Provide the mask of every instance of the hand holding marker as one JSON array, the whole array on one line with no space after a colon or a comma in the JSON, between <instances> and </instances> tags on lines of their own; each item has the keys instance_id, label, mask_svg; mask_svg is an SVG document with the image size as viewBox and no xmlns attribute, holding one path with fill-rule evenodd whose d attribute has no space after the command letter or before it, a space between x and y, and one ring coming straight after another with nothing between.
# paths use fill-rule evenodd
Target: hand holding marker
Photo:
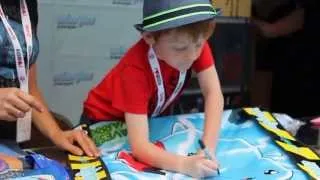
<instances>
[{"instance_id":1,"label":"hand holding marker","mask_svg":"<svg viewBox=\"0 0 320 180\"><path fill-rule=\"evenodd\" d=\"M206 147L201 139L198 140L201 150L203 150L207 159L212 160L213 160L212 156L210 155L209 151ZM218 175L220 175L220 172L218 167L217 170Z\"/></svg>"}]
</instances>

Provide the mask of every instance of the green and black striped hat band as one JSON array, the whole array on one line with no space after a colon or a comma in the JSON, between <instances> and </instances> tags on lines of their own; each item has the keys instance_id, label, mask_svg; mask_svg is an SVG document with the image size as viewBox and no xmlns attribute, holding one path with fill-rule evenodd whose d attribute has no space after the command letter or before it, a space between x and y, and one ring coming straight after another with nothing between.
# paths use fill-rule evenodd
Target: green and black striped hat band
<instances>
[{"instance_id":1,"label":"green and black striped hat band","mask_svg":"<svg viewBox=\"0 0 320 180\"><path fill-rule=\"evenodd\" d=\"M194 16L205 15L210 15L214 16L218 15L218 11L210 4L206 3L207 4L198 4L188 5L168 10L161 12L159 12L153 15L148 16L143 19L143 29L154 28L158 26L160 26L165 23L169 23L177 20Z\"/></svg>"}]
</instances>

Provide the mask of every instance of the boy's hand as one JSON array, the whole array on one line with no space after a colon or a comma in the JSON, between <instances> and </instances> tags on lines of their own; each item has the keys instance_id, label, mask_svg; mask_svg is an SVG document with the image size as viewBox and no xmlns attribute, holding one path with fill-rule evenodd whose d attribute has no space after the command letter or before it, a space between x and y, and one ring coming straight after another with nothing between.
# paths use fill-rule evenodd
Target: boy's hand
<instances>
[{"instance_id":1,"label":"boy's hand","mask_svg":"<svg viewBox=\"0 0 320 180\"><path fill-rule=\"evenodd\" d=\"M197 154L197 155L190 156L186 157L186 158L183 164L182 173L186 174L195 178L202 178L215 175L217 170L218 166L217 162L213 160L207 160L205 156L201 154L202 155Z\"/></svg>"},{"instance_id":2,"label":"boy's hand","mask_svg":"<svg viewBox=\"0 0 320 180\"><path fill-rule=\"evenodd\" d=\"M85 130L75 129L73 130L72 130L61 132L55 134L52 139L55 144L62 149L66 150L76 155L82 155L86 154L87 156L98 157L100 154L99 150L94 143L88 136ZM74 145L78 143L78 146Z\"/></svg>"}]
</instances>

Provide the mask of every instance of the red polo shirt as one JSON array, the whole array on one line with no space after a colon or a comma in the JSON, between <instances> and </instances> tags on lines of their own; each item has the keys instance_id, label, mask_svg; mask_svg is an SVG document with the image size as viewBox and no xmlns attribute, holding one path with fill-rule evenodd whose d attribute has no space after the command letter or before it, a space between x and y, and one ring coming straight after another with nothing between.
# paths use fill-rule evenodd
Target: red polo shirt
<instances>
[{"instance_id":1,"label":"red polo shirt","mask_svg":"<svg viewBox=\"0 0 320 180\"><path fill-rule=\"evenodd\" d=\"M124 119L124 112L139 114L147 114L150 116L154 111L157 101L157 88L151 68L147 57L149 47L142 38L134 46L130 48L120 61L103 79L97 86L90 90L87 98L84 103L84 111L85 115L92 119L98 120L107 120ZM173 68L160 59L159 61L160 67L163 78L166 96L166 100L170 97L175 88L179 78L179 71ZM194 63L191 68L198 73L213 65L213 57L209 45L206 43L200 56ZM191 70L189 72L186 79L187 82L190 78ZM181 95L181 91L175 100ZM171 108L169 105L167 109Z\"/></svg>"}]
</instances>

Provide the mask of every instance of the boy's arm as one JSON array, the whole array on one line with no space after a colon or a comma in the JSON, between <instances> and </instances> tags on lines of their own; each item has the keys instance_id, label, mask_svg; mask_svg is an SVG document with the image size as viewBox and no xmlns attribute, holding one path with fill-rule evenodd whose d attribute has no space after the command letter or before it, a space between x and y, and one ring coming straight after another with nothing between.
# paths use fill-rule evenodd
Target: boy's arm
<instances>
[{"instance_id":1,"label":"boy's arm","mask_svg":"<svg viewBox=\"0 0 320 180\"><path fill-rule=\"evenodd\" d=\"M134 114L130 113L125 113L125 117L128 130L128 135L134 157L140 161L148 164L154 167L177 172L181 172L183 167L182 167L185 157L177 155L167 152L153 144L149 140L149 132L147 115Z\"/></svg>"},{"instance_id":2,"label":"boy's arm","mask_svg":"<svg viewBox=\"0 0 320 180\"><path fill-rule=\"evenodd\" d=\"M204 133L202 139L207 147L209 148L211 152L215 152L216 147L219 136L221 117L223 110L224 102L218 77L216 69L212 66L198 73L198 79L201 90L204 97L205 107L204 106L205 118L205 122Z\"/></svg>"}]
</instances>

